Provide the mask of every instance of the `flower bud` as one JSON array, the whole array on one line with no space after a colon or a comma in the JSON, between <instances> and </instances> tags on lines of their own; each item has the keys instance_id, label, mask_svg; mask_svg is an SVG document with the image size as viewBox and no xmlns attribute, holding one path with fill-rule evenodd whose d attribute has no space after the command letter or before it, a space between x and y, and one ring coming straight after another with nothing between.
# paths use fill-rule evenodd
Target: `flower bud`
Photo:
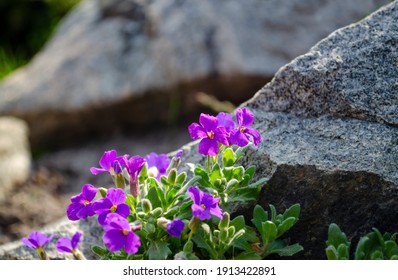
<instances>
[{"instance_id":1,"label":"flower bud","mask_svg":"<svg viewBox=\"0 0 398 280\"><path fill-rule=\"evenodd\" d=\"M192 217L192 218L188 225L189 229L191 230L193 234L195 234L199 228L200 224L200 219L196 217Z\"/></svg>"},{"instance_id":2,"label":"flower bud","mask_svg":"<svg viewBox=\"0 0 398 280\"><path fill-rule=\"evenodd\" d=\"M142 223L139 221L137 220L132 223L130 223L131 232L132 230L133 232L142 230Z\"/></svg>"},{"instance_id":3,"label":"flower bud","mask_svg":"<svg viewBox=\"0 0 398 280\"><path fill-rule=\"evenodd\" d=\"M188 240L184 246L183 248L183 252L188 253L192 253L193 248L193 244L191 240Z\"/></svg>"},{"instance_id":4,"label":"flower bud","mask_svg":"<svg viewBox=\"0 0 398 280\"><path fill-rule=\"evenodd\" d=\"M222 243L226 243L228 240L229 233L227 229L228 228L223 228L220 232L220 240Z\"/></svg>"},{"instance_id":5,"label":"flower bud","mask_svg":"<svg viewBox=\"0 0 398 280\"><path fill-rule=\"evenodd\" d=\"M152 210L152 206L151 202L147 199L142 199L142 201L141 201L144 213L149 214Z\"/></svg>"},{"instance_id":6,"label":"flower bud","mask_svg":"<svg viewBox=\"0 0 398 280\"><path fill-rule=\"evenodd\" d=\"M120 174L116 174L115 179L115 184L117 188L120 188L124 190L126 186L125 183L124 177L123 177L122 173L118 173Z\"/></svg>"},{"instance_id":7,"label":"flower bud","mask_svg":"<svg viewBox=\"0 0 398 280\"><path fill-rule=\"evenodd\" d=\"M98 188L98 189L100 193L101 197L105 198L107 194L107 189L102 187Z\"/></svg>"},{"instance_id":8,"label":"flower bud","mask_svg":"<svg viewBox=\"0 0 398 280\"><path fill-rule=\"evenodd\" d=\"M169 173L168 180L168 182L172 185L174 185L176 180L177 174L177 172L175 168L172 168Z\"/></svg>"},{"instance_id":9,"label":"flower bud","mask_svg":"<svg viewBox=\"0 0 398 280\"><path fill-rule=\"evenodd\" d=\"M230 219L230 214L228 212L224 212L223 215L223 216L218 225L218 228L221 230L225 228L228 228L229 227Z\"/></svg>"},{"instance_id":10,"label":"flower bud","mask_svg":"<svg viewBox=\"0 0 398 280\"><path fill-rule=\"evenodd\" d=\"M155 218L156 218L163 214L163 209L160 207L156 207L158 208L153 209L151 213Z\"/></svg>"},{"instance_id":11,"label":"flower bud","mask_svg":"<svg viewBox=\"0 0 398 280\"><path fill-rule=\"evenodd\" d=\"M167 228L167 224L171 221L169 220L164 217L161 217L157 219L157 225L161 227L166 229Z\"/></svg>"}]
</instances>

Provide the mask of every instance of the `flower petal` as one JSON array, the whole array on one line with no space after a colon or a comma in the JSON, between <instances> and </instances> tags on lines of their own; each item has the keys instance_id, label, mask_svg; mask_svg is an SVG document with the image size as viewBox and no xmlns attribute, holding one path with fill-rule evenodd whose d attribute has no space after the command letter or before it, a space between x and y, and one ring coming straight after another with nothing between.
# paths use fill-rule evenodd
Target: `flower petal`
<instances>
[{"instance_id":1,"label":"flower petal","mask_svg":"<svg viewBox=\"0 0 398 280\"><path fill-rule=\"evenodd\" d=\"M203 112L200 116L199 122L205 130L206 131L213 131L217 128L218 124L218 120L216 117L208 115L209 114L203 114Z\"/></svg>"},{"instance_id":2,"label":"flower petal","mask_svg":"<svg viewBox=\"0 0 398 280\"><path fill-rule=\"evenodd\" d=\"M90 184L85 184L82 188L82 192L83 196L86 200L91 201L93 200L97 192L97 188Z\"/></svg>"},{"instance_id":3,"label":"flower petal","mask_svg":"<svg viewBox=\"0 0 398 280\"><path fill-rule=\"evenodd\" d=\"M117 204L125 203L126 199L126 195L124 191L122 189L118 188L112 188L108 189L106 197L109 199L113 206L114 205L119 205Z\"/></svg>"},{"instance_id":4,"label":"flower petal","mask_svg":"<svg viewBox=\"0 0 398 280\"><path fill-rule=\"evenodd\" d=\"M199 144L199 148L198 150L200 154L206 155L215 156L218 154L219 148L218 143L216 139L203 138L200 142Z\"/></svg>"},{"instance_id":5,"label":"flower petal","mask_svg":"<svg viewBox=\"0 0 398 280\"><path fill-rule=\"evenodd\" d=\"M73 236L71 240L71 245L73 249L76 249L78 245L78 244L80 241L82 234L80 232L76 232Z\"/></svg>"},{"instance_id":6,"label":"flower petal","mask_svg":"<svg viewBox=\"0 0 398 280\"><path fill-rule=\"evenodd\" d=\"M214 131L215 139L218 142L226 146L229 146L229 136L224 127L219 127Z\"/></svg>"},{"instance_id":7,"label":"flower petal","mask_svg":"<svg viewBox=\"0 0 398 280\"><path fill-rule=\"evenodd\" d=\"M123 217L127 218L130 213L130 207L126 204L123 203L118 205L116 213Z\"/></svg>"},{"instance_id":8,"label":"flower petal","mask_svg":"<svg viewBox=\"0 0 398 280\"><path fill-rule=\"evenodd\" d=\"M108 170L112 167L113 162L116 160L117 154L115 150L111 150L109 151L105 151L99 162L99 164L103 169Z\"/></svg>"},{"instance_id":9,"label":"flower petal","mask_svg":"<svg viewBox=\"0 0 398 280\"><path fill-rule=\"evenodd\" d=\"M122 230L112 229L107 231L106 231L103 237L103 241L109 250L113 252L122 249L125 244L126 240L126 236L122 234Z\"/></svg>"},{"instance_id":10,"label":"flower petal","mask_svg":"<svg viewBox=\"0 0 398 280\"><path fill-rule=\"evenodd\" d=\"M254 145L258 145L262 140L261 134L255 129L251 128L246 128L245 132L246 136L249 135L251 136L251 141Z\"/></svg>"},{"instance_id":11,"label":"flower petal","mask_svg":"<svg viewBox=\"0 0 398 280\"><path fill-rule=\"evenodd\" d=\"M201 202L202 192L200 190L193 186L190 186L188 190L188 192L190 196L194 203L195 204L201 204Z\"/></svg>"},{"instance_id":12,"label":"flower petal","mask_svg":"<svg viewBox=\"0 0 398 280\"><path fill-rule=\"evenodd\" d=\"M102 211L98 216L98 221L100 225L104 225L105 223L105 221L108 215L109 214L111 213L109 209L108 210Z\"/></svg>"},{"instance_id":13,"label":"flower petal","mask_svg":"<svg viewBox=\"0 0 398 280\"><path fill-rule=\"evenodd\" d=\"M194 140L201 138L206 138L207 136L207 134L203 127L196 123L192 123L188 128L189 133L191 138Z\"/></svg>"},{"instance_id":14,"label":"flower petal","mask_svg":"<svg viewBox=\"0 0 398 280\"><path fill-rule=\"evenodd\" d=\"M238 108L236 111L236 117L239 127L242 126L246 127L251 125L253 123L254 119L254 114L246 108Z\"/></svg>"},{"instance_id":15,"label":"flower petal","mask_svg":"<svg viewBox=\"0 0 398 280\"><path fill-rule=\"evenodd\" d=\"M111 202L109 198L103 198L99 200L92 203L92 207L93 211L97 214L101 214L103 212L107 210L109 211L110 207L112 207L113 203Z\"/></svg>"},{"instance_id":16,"label":"flower petal","mask_svg":"<svg viewBox=\"0 0 398 280\"><path fill-rule=\"evenodd\" d=\"M233 120L232 116L229 114L224 112L220 112L216 117L218 120L218 127L224 127L228 133L229 132L235 127L235 123Z\"/></svg>"},{"instance_id":17,"label":"flower petal","mask_svg":"<svg viewBox=\"0 0 398 280\"><path fill-rule=\"evenodd\" d=\"M193 204L191 207L192 211L192 215L199 218L201 220L211 219L211 215L207 209L204 209L200 206L196 204Z\"/></svg>"},{"instance_id":18,"label":"flower petal","mask_svg":"<svg viewBox=\"0 0 398 280\"><path fill-rule=\"evenodd\" d=\"M133 232L129 232L126 239L125 246L124 250L125 248L126 253L130 254L134 254L137 253L141 244L139 237Z\"/></svg>"},{"instance_id":19,"label":"flower petal","mask_svg":"<svg viewBox=\"0 0 398 280\"><path fill-rule=\"evenodd\" d=\"M83 206L78 212L77 210L76 216L81 219L85 219L89 217L94 215L95 214L92 208L92 204L87 204L89 205Z\"/></svg>"},{"instance_id":20,"label":"flower petal","mask_svg":"<svg viewBox=\"0 0 398 280\"><path fill-rule=\"evenodd\" d=\"M77 215L77 214L84 206L80 203L71 203L68 207L66 211L68 219L72 221L75 221L80 219Z\"/></svg>"},{"instance_id":21,"label":"flower petal","mask_svg":"<svg viewBox=\"0 0 398 280\"><path fill-rule=\"evenodd\" d=\"M93 175L96 175L103 172L106 172L107 170L100 168L92 167L91 166L90 171Z\"/></svg>"},{"instance_id":22,"label":"flower petal","mask_svg":"<svg viewBox=\"0 0 398 280\"><path fill-rule=\"evenodd\" d=\"M239 130L235 130L231 133L230 138L230 140L231 144L234 144L240 147L243 147L250 143L250 142L246 135Z\"/></svg>"},{"instance_id":23,"label":"flower petal","mask_svg":"<svg viewBox=\"0 0 398 280\"><path fill-rule=\"evenodd\" d=\"M58 252L65 253L71 253L74 248L73 247L69 238L63 237L59 239L58 240L56 244L56 248Z\"/></svg>"}]
</instances>

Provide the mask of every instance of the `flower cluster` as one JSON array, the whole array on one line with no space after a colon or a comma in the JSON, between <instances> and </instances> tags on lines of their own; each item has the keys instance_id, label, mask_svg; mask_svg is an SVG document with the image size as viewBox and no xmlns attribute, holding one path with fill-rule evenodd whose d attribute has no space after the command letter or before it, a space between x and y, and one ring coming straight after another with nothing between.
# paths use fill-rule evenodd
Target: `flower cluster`
<instances>
[{"instance_id":1,"label":"flower cluster","mask_svg":"<svg viewBox=\"0 0 398 280\"><path fill-rule=\"evenodd\" d=\"M262 140L260 133L256 130L250 127L254 121L254 114L246 108L240 108L236 110L236 125L231 115L221 111L216 117L201 113L199 123L192 123L188 128L190 135L193 140L200 139L199 148L199 153L204 155L215 156L219 153L219 143L226 146L235 145L242 147L247 146L250 142L257 146Z\"/></svg>"},{"instance_id":2,"label":"flower cluster","mask_svg":"<svg viewBox=\"0 0 398 280\"><path fill-rule=\"evenodd\" d=\"M198 149L200 154L207 156L207 164L206 169L199 164L187 164L193 176L189 179L186 171L177 171L184 155L181 149L170 159L168 155L151 153L143 157L136 155L118 155L115 150L105 151L99 161L99 167L90 167L92 175L103 173L111 176L114 186L106 188L85 184L79 194L73 196L66 212L68 218L73 221L95 217L103 230L102 240L105 247L94 245L92 250L103 259L199 259L214 259L239 258L239 254L261 259L271 253L295 252L300 250L300 246L294 246L286 250L276 238L294 224L298 216L297 207L288 210L284 216L272 214L280 220L268 221L265 228L263 219L269 216L257 207L254 213L253 222L260 233L260 237L253 237L255 230L246 225L242 215L230 220L229 208L231 203L255 200L267 179L263 178L255 182L251 182L256 167L245 168L236 164L249 144L256 146L261 142L261 134L251 126L254 121L254 115L246 108L236 109L235 119L229 114L222 112L215 116L200 114L199 123L193 123L187 128L192 139L200 139ZM85 259L77 248L82 235L77 232L71 239L64 237L60 238L56 245L58 251L64 253L72 253L76 259ZM36 250L41 258L47 258L43 248L52 238L36 232L21 242ZM283 224L284 217L290 220ZM277 236L274 232L282 232ZM251 233L245 237L246 231Z\"/></svg>"},{"instance_id":3,"label":"flower cluster","mask_svg":"<svg viewBox=\"0 0 398 280\"><path fill-rule=\"evenodd\" d=\"M54 236L52 235L48 236L41 232L33 232L27 237L21 239L22 243L30 248L35 249L40 259L45 260L49 259L44 249L47 244L50 243ZM76 232L71 239L64 237L59 238L56 244L56 248L58 252L63 253L70 253L75 257L73 258L81 260L85 259L81 253L77 248L80 241L82 235L80 232Z\"/></svg>"}]
</instances>

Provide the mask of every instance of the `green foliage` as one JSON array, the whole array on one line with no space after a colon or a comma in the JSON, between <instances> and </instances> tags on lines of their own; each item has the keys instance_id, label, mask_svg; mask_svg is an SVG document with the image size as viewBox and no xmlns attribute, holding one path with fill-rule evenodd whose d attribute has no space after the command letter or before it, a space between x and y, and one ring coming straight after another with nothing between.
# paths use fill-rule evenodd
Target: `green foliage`
<instances>
[{"instance_id":1,"label":"green foliage","mask_svg":"<svg viewBox=\"0 0 398 280\"><path fill-rule=\"evenodd\" d=\"M42 47L54 31L60 20L81 0L65 0L61 1L55 0L42 0L30 1L17 0L13 1L0 1L0 24L3 28L0 31L0 80L4 77L19 67L27 63Z\"/></svg>"},{"instance_id":2,"label":"green foliage","mask_svg":"<svg viewBox=\"0 0 398 280\"><path fill-rule=\"evenodd\" d=\"M282 214L277 214L275 207L270 204L271 215L259 205L256 205L254 209L252 222L260 234L261 238L261 243L257 246L256 250L260 255L263 258L271 254L277 254L280 256L291 256L303 250L302 246L298 244L286 245L282 240L278 239L280 237L290 229L291 229L298 220L300 209L300 204L295 204L290 207Z\"/></svg>"},{"instance_id":3,"label":"green foliage","mask_svg":"<svg viewBox=\"0 0 398 280\"><path fill-rule=\"evenodd\" d=\"M391 235L391 234L387 232L382 235L378 229L372 228L373 231L362 237L360 239L357 245L354 255L355 260L398 260L398 246L396 242L397 233ZM330 260L348 260L350 257L350 243L345 235L336 224L332 223L329 227L328 234L328 238L326 252L327 258Z\"/></svg>"}]
</instances>

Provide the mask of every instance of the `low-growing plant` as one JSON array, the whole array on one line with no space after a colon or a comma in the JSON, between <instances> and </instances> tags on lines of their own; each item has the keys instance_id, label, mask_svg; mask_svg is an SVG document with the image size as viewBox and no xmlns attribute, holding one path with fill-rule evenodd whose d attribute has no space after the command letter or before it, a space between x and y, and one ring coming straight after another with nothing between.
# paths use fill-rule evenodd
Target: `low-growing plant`
<instances>
[{"instance_id":1,"label":"low-growing plant","mask_svg":"<svg viewBox=\"0 0 398 280\"><path fill-rule=\"evenodd\" d=\"M354 260L398 260L398 246L396 241L398 233L391 234L387 232L383 234L376 228L372 228L372 231L359 239L354 255ZM328 236L326 252L327 258L330 260L346 260L350 259L350 247L351 243L347 238L346 234L341 230L337 224L332 223L329 227L328 232Z\"/></svg>"},{"instance_id":2,"label":"low-growing plant","mask_svg":"<svg viewBox=\"0 0 398 280\"><path fill-rule=\"evenodd\" d=\"M299 219L300 205L296 204L285 210L282 214L278 214L274 206L270 204L270 212L265 211L260 205L255 205L250 225L242 214L231 219L231 211L239 204L255 201L267 179L263 178L253 182L256 166L244 167L239 163L249 145L258 145L262 140L260 133L251 126L254 121L254 115L246 108L236 109L236 123L230 114L220 112L216 117L201 113L199 123L192 123L188 128L191 138L198 141L198 152L205 157L204 164L187 163L188 171L180 171L183 154L181 149L170 160L168 155L151 153L145 157L124 155L118 156L115 150L105 151L99 162L100 167L91 167L91 174L107 173L113 178L114 186L110 188L96 187L90 184L84 185L80 194L73 196L66 212L70 220L90 219L95 215L104 231L103 246L95 245L91 248L102 259L147 259L151 260L172 259L263 259L272 254L283 256L291 256L304 249L299 244L287 245L281 238ZM57 251L64 253L72 253L76 259L85 259L78 249L81 233L76 233L71 239L64 237L57 241ZM28 246L36 250L41 259L47 258L44 248L53 237L36 232L22 241Z\"/></svg>"}]
</instances>

